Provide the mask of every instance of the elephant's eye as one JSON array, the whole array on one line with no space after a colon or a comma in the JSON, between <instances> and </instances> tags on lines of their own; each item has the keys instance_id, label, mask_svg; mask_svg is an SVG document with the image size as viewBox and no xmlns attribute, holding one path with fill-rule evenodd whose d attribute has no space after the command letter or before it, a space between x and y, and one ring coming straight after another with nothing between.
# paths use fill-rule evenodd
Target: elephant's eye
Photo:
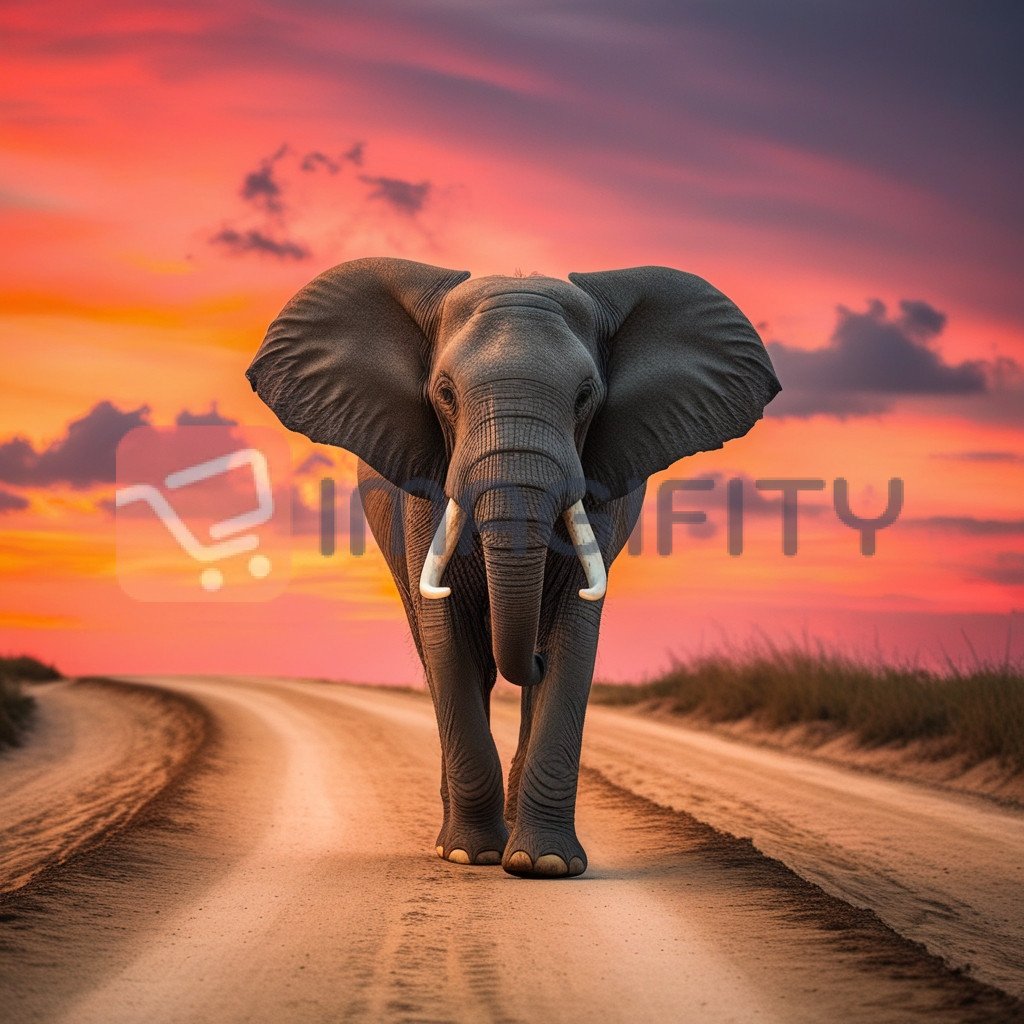
<instances>
[{"instance_id":1,"label":"elephant's eye","mask_svg":"<svg viewBox=\"0 0 1024 1024\"><path fill-rule=\"evenodd\" d=\"M455 411L456 403L456 397L455 392L450 383L443 381L437 386L435 393L438 402L445 412L450 414Z\"/></svg>"},{"instance_id":2,"label":"elephant's eye","mask_svg":"<svg viewBox=\"0 0 1024 1024\"><path fill-rule=\"evenodd\" d=\"M580 389L575 400L574 413L577 418L582 418L589 411L593 395L593 391L590 383L585 383Z\"/></svg>"}]
</instances>

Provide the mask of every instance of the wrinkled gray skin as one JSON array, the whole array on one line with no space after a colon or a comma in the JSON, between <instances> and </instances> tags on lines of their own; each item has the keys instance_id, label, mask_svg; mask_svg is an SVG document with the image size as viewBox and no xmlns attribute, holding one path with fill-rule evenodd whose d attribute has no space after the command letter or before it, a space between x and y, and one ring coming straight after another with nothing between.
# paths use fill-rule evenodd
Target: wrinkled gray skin
<instances>
[{"instance_id":1,"label":"wrinkled gray skin","mask_svg":"<svg viewBox=\"0 0 1024 1024\"><path fill-rule=\"evenodd\" d=\"M570 275L570 282L538 276L469 278L468 274L399 260L367 258L340 265L311 282L281 311L247 373L253 387L287 427L360 456L359 480L367 517L400 592L434 702L442 749L441 792L444 816L436 851L453 863L502 864L509 873L528 876L578 876L588 863L573 824L581 743L603 604L579 598L586 581L560 515L582 497L607 567L623 547L640 513L646 477L686 455L713 448L748 431L779 388L766 352L751 324L725 296L695 276L659 267ZM418 591L419 576L447 499L454 499L470 518L444 575L451 597L426 601ZM489 703L497 672L523 688L520 738L504 795L501 766L489 728Z\"/></svg>"}]
</instances>

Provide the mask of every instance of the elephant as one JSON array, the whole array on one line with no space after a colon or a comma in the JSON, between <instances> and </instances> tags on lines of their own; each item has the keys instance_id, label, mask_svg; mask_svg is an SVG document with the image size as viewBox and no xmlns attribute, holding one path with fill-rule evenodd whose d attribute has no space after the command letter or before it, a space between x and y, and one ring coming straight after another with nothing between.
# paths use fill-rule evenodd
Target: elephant
<instances>
[{"instance_id":1,"label":"elephant","mask_svg":"<svg viewBox=\"0 0 1024 1024\"><path fill-rule=\"evenodd\" d=\"M358 485L367 519L397 586L432 697L440 739L442 824L435 845L438 856L454 864L500 865L513 876L568 877L583 874L589 861L575 831L575 809L585 713L592 681L608 568L626 543L640 514L647 478L683 457L714 449L748 432L780 387L759 334L733 302L699 276L659 266L570 274L567 280L535 275L481 277L396 258L365 258L339 264L300 289L273 322L247 372L251 387L287 428L358 456ZM506 800L501 764L490 729L490 700L497 674L521 689L520 741L509 770Z\"/></svg>"}]
</instances>

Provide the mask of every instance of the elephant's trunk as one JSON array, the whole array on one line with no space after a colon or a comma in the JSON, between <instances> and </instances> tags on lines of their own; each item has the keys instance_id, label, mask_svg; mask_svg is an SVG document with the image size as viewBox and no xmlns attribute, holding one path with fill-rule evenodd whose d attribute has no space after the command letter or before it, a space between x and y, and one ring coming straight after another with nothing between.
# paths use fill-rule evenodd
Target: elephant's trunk
<instances>
[{"instance_id":1,"label":"elephant's trunk","mask_svg":"<svg viewBox=\"0 0 1024 1024\"><path fill-rule=\"evenodd\" d=\"M543 661L537 653L537 641L548 541L541 524L529 524L529 532L535 535L525 543L509 545L504 537L495 536L488 531L481 534L488 584L493 655L498 670L503 677L515 685L526 686L540 683L544 670Z\"/></svg>"},{"instance_id":2,"label":"elephant's trunk","mask_svg":"<svg viewBox=\"0 0 1024 1024\"><path fill-rule=\"evenodd\" d=\"M559 516L583 494L582 469L570 435L536 415L508 414L491 404L467 433L448 476L448 492L472 515L479 533L487 579L493 657L501 675L515 685L526 686L540 683L545 668L537 650L545 571L553 528Z\"/></svg>"},{"instance_id":3,"label":"elephant's trunk","mask_svg":"<svg viewBox=\"0 0 1024 1024\"><path fill-rule=\"evenodd\" d=\"M512 684L523 686L538 684L543 676L543 663L537 652L537 639L546 563L554 516L550 502L535 503L536 494L527 488L505 482L480 494L474 503L474 513L481 540L487 577L493 654L499 673Z\"/></svg>"}]
</instances>

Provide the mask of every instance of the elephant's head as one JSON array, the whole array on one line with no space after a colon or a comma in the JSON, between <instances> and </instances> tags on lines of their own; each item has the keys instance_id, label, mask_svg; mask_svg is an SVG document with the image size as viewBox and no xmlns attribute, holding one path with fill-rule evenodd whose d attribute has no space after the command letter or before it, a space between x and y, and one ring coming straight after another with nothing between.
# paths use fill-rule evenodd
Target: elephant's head
<instances>
[{"instance_id":1,"label":"elephant's head","mask_svg":"<svg viewBox=\"0 0 1024 1024\"><path fill-rule=\"evenodd\" d=\"M513 683L536 683L542 671L534 656L547 551L555 522L563 515L588 577L583 598L599 599L604 589L604 569L580 503L587 489L598 501L623 496L681 457L709 450L747 432L779 389L768 355L754 328L730 299L696 276L657 266L569 275L569 279L492 277L470 280L467 273L383 257L346 262L321 275L298 293L275 320L247 374L252 386L286 426L314 440L350 450L398 487L422 496L432 483L450 502L424 568L421 591L425 597L445 597L440 578L465 518L472 517L480 534L488 579L494 652L499 671Z\"/></svg>"}]
</instances>

